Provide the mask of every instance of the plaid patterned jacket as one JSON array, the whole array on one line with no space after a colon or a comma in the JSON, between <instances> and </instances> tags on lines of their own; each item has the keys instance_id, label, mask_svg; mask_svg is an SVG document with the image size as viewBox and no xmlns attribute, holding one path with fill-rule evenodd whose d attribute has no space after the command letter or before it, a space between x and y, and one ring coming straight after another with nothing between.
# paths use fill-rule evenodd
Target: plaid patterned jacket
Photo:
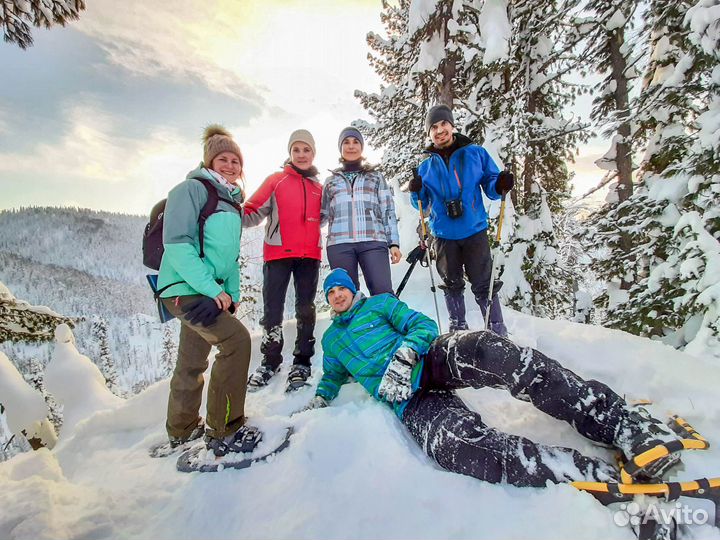
<instances>
[{"instance_id":1,"label":"plaid patterned jacket","mask_svg":"<svg viewBox=\"0 0 720 540\"><path fill-rule=\"evenodd\" d=\"M392 189L379 171L366 166L351 179L352 173L345 173L340 169L332 171L333 175L324 182L321 215L323 222L328 221L327 245L356 242L373 241L387 242L388 246L394 245L399 246L399 237Z\"/></svg>"},{"instance_id":2,"label":"plaid patterned jacket","mask_svg":"<svg viewBox=\"0 0 720 540\"><path fill-rule=\"evenodd\" d=\"M346 312L335 316L331 325L325 332L322 339L323 355L323 375L315 394L330 401L338 395L341 386L347 381L348 375L352 375L374 398L379 400L378 389L383 375L395 352L401 347L407 347L417 352L420 358L412 373L412 390L419 388L424 356L427 352L431 343L438 335L437 324L427 316L411 309L404 303L388 293L381 294L367 298L358 292L351 308ZM394 412L401 418L408 401L393 404Z\"/></svg>"}]
</instances>

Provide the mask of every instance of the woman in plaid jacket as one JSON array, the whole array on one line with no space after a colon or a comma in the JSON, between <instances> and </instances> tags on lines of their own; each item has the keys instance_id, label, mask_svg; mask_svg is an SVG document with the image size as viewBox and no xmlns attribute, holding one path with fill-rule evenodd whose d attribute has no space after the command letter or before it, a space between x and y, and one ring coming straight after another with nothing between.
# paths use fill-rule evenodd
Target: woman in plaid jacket
<instances>
[{"instance_id":1,"label":"woman in plaid jacket","mask_svg":"<svg viewBox=\"0 0 720 540\"><path fill-rule=\"evenodd\" d=\"M344 268L359 289L358 265L362 270L367 287L371 295L393 292L390 270L390 259L394 265L401 260L402 255L399 248L399 238L392 190L380 172L363 162L362 154L364 141L361 133L352 126L342 130L338 140L342 166L334 171L324 184L322 203L322 219L328 223L327 254L331 268Z\"/></svg>"}]
</instances>

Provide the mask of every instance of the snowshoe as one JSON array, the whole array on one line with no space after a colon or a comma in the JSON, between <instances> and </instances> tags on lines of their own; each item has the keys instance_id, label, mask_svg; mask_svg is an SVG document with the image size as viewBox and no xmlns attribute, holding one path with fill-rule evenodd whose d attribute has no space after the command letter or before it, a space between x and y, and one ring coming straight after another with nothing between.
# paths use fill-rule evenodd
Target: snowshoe
<instances>
[{"instance_id":1,"label":"snowshoe","mask_svg":"<svg viewBox=\"0 0 720 540\"><path fill-rule=\"evenodd\" d=\"M280 367L274 368L265 364L261 364L252 375L248 378L247 389L250 392L255 392L264 387L267 386L272 377L279 371Z\"/></svg>"},{"instance_id":2,"label":"snowshoe","mask_svg":"<svg viewBox=\"0 0 720 540\"><path fill-rule=\"evenodd\" d=\"M618 432L615 439L615 443L625 456L624 470L624 481L661 482L665 474L674 467L680 464L680 457L676 452L683 449L683 445L674 432L659 420L651 416L648 410L644 407L638 407L628 406L625 410L625 416L618 426Z\"/></svg>"},{"instance_id":3,"label":"snowshoe","mask_svg":"<svg viewBox=\"0 0 720 540\"><path fill-rule=\"evenodd\" d=\"M221 438L217 438L206 434L204 439L207 449L213 452L216 457L221 457L231 453L249 453L253 451L257 445L262 439L262 433L258 428L253 426L243 425L233 434L227 437Z\"/></svg>"},{"instance_id":4,"label":"snowshoe","mask_svg":"<svg viewBox=\"0 0 720 540\"><path fill-rule=\"evenodd\" d=\"M151 458L160 458L181 452L189 448L199 439L205 434L205 427L204 420L200 419L197 426L193 430L187 437L169 437L169 440L154 445L150 447L148 452Z\"/></svg>"},{"instance_id":5,"label":"snowshoe","mask_svg":"<svg viewBox=\"0 0 720 540\"><path fill-rule=\"evenodd\" d=\"M293 392L298 390L301 388L309 385L307 381L311 374L311 367L306 365L298 364L294 364L291 368L287 379L286 388L286 392Z\"/></svg>"},{"instance_id":6,"label":"snowshoe","mask_svg":"<svg viewBox=\"0 0 720 540\"><path fill-rule=\"evenodd\" d=\"M293 433L293 427L286 427L282 433L278 433L268 441L266 436L255 448L254 452L250 454L244 453L230 453L222 457L217 457L212 450L208 450L204 444L199 444L186 451L179 456L177 462L177 470L181 472L217 472L227 469L246 469L255 463L264 462L288 447L290 443L290 438Z\"/></svg>"}]
</instances>

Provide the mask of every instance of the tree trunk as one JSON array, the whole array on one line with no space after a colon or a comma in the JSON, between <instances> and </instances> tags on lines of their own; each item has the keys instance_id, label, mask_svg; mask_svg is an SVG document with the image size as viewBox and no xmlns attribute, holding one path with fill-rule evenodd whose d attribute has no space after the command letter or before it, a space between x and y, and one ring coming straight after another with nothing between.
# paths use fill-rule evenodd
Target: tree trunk
<instances>
[{"instance_id":1,"label":"tree trunk","mask_svg":"<svg viewBox=\"0 0 720 540\"><path fill-rule=\"evenodd\" d=\"M621 51L624 41L624 30L620 28L612 33L609 38L610 55L613 79L616 83L615 97L617 118L620 122L617 133L623 138L616 145L616 160L618 179L618 184L616 189L619 204L625 201L632 195L633 188L632 181L632 161L630 140L631 128L628 120L629 114L628 80L625 72L627 68L627 62ZM632 249L632 243L629 235L623 228L620 238L620 248L626 257ZM627 281L623 275L621 281L621 289L627 290L632 286L632 281ZM630 210L626 208L620 211L621 218L625 218Z\"/></svg>"}]
</instances>

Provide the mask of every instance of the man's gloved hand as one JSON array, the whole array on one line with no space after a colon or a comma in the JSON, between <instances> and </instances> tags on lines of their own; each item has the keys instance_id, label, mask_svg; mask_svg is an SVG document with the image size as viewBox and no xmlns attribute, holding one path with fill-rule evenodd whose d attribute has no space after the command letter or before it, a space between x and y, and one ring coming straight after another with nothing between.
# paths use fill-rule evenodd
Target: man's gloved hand
<instances>
[{"instance_id":1,"label":"man's gloved hand","mask_svg":"<svg viewBox=\"0 0 720 540\"><path fill-rule=\"evenodd\" d=\"M402 347L397 350L389 364L381 380L378 390L378 395L390 402L401 402L407 400L412 393L412 384L411 380L412 370L418 359L417 354L414 350L406 347Z\"/></svg>"},{"instance_id":2,"label":"man's gloved hand","mask_svg":"<svg viewBox=\"0 0 720 540\"><path fill-rule=\"evenodd\" d=\"M183 307L182 311L186 313L185 317L191 324L200 325L207 327L213 324L222 311L217 305L214 299L205 296Z\"/></svg>"},{"instance_id":3,"label":"man's gloved hand","mask_svg":"<svg viewBox=\"0 0 720 540\"><path fill-rule=\"evenodd\" d=\"M293 415L296 414L315 409L323 408L328 406L327 400L321 396L316 395L302 408L292 413Z\"/></svg>"},{"instance_id":4,"label":"man's gloved hand","mask_svg":"<svg viewBox=\"0 0 720 540\"><path fill-rule=\"evenodd\" d=\"M412 169L413 178L409 181L408 188L410 192L418 193L422 190L423 184L422 177L419 175L417 167Z\"/></svg>"},{"instance_id":5,"label":"man's gloved hand","mask_svg":"<svg viewBox=\"0 0 720 540\"><path fill-rule=\"evenodd\" d=\"M501 195L506 193L512 190L514 186L514 175L510 172L505 170L500 172L497 178L495 186L495 191Z\"/></svg>"}]
</instances>

